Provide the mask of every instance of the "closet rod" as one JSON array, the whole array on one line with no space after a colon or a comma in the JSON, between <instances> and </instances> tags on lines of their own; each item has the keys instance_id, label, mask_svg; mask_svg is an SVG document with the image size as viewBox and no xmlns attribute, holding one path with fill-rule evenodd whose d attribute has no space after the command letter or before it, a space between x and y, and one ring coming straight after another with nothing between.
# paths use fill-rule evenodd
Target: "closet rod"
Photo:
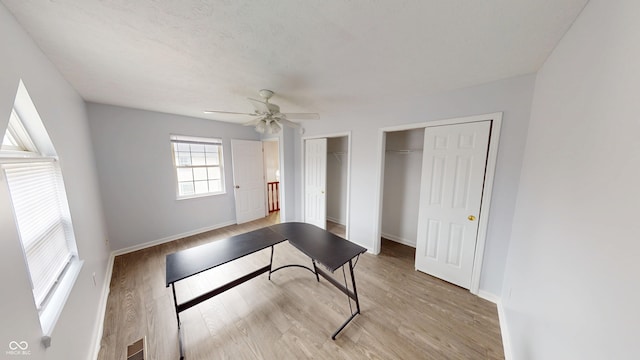
<instances>
[{"instance_id":1,"label":"closet rod","mask_svg":"<svg viewBox=\"0 0 640 360\"><path fill-rule=\"evenodd\" d=\"M385 151L388 152L389 152L405 154L416 152L421 152L424 150L420 149L405 149L399 150L389 149Z\"/></svg>"}]
</instances>

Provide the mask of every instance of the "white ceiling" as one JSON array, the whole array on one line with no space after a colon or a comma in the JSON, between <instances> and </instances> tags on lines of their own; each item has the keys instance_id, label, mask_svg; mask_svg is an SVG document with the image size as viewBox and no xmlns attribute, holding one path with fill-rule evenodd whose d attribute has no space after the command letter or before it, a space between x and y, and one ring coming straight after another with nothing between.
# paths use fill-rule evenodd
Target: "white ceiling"
<instances>
[{"instance_id":1,"label":"white ceiling","mask_svg":"<svg viewBox=\"0 0 640 360\"><path fill-rule=\"evenodd\" d=\"M254 110L245 97L257 97L257 89L268 88L277 92L272 101L280 105L283 112L317 112L326 115L355 103L378 103L389 97L446 91L537 71L588 0L359 0L355 1L245 0L1 0L85 100L96 102L218 120L235 120L228 117L202 114L205 109L250 112Z\"/></svg>"}]
</instances>

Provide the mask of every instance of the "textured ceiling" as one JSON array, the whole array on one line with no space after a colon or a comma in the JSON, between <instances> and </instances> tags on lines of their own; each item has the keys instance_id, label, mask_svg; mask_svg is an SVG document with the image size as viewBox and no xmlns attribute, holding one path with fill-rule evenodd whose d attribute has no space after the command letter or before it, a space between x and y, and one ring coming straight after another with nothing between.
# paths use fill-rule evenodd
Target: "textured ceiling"
<instances>
[{"instance_id":1,"label":"textured ceiling","mask_svg":"<svg viewBox=\"0 0 640 360\"><path fill-rule=\"evenodd\" d=\"M85 100L96 102L220 120L231 120L235 118L202 114L205 109L250 112L254 109L245 97L257 97L257 89L268 88L277 92L272 101L280 105L283 112L305 112L332 113L355 103L379 103L382 98L444 91L534 72L538 69L588 0L412 0L327 1L185 0L1 0Z\"/></svg>"}]
</instances>

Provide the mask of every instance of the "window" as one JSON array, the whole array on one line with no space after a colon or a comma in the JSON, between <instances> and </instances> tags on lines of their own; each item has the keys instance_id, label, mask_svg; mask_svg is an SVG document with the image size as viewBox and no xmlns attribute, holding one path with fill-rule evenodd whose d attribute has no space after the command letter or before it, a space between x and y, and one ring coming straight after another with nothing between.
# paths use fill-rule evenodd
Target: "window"
<instances>
[{"instance_id":1,"label":"window","mask_svg":"<svg viewBox=\"0 0 640 360\"><path fill-rule=\"evenodd\" d=\"M220 194L225 193L222 145L221 139L196 137L175 135L170 136L177 182L177 198L180 199Z\"/></svg>"},{"instance_id":2,"label":"window","mask_svg":"<svg viewBox=\"0 0 640 360\"><path fill-rule=\"evenodd\" d=\"M44 337L50 336L54 326L82 266L82 262L78 257L76 243L60 166L49 138L23 84L21 83L0 148L0 183L5 182L8 189L17 229L28 271L35 304L37 308ZM35 133L40 142L35 145L27 128ZM27 113L28 118L20 116ZM47 155L41 149L47 149Z\"/></svg>"},{"instance_id":3,"label":"window","mask_svg":"<svg viewBox=\"0 0 640 360\"><path fill-rule=\"evenodd\" d=\"M34 154L38 152L35 146L31 140L18 115L14 107L11 113L7 129L0 149L3 151L7 151L24 152L29 155Z\"/></svg>"},{"instance_id":4,"label":"window","mask_svg":"<svg viewBox=\"0 0 640 360\"><path fill-rule=\"evenodd\" d=\"M62 206L61 192L61 175L59 167L55 160L49 161L7 164L3 166L9 188L16 221L31 278L32 288L36 305L41 310L50 292L75 254L73 250L71 225L69 216L66 216Z\"/></svg>"}]
</instances>

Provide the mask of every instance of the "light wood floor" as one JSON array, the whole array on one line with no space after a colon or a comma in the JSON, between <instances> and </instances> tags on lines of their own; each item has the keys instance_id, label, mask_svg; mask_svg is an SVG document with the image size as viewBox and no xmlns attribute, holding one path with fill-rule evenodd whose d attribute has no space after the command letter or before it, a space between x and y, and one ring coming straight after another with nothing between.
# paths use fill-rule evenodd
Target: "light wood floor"
<instances>
[{"instance_id":1,"label":"light wood floor","mask_svg":"<svg viewBox=\"0 0 640 360\"><path fill-rule=\"evenodd\" d=\"M333 342L329 336L349 315L347 297L322 278L319 284L310 272L297 268L288 268L275 272L270 282L265 274L181 313L186 359L472 359L504 359L495 305L472 295L468 291L414 270L414 249L391 241L383 241L381 255L362 254L356 267L356 278L362 313L353 320ZM114 265L99 358L104 360L125 359L126 346L146 335L149 359L178 359L177 327L170 288L165 287L165 256L172 252L259 228L277 221L276 214L265 219L238 226L232 226L116 257ZM268 264L270 251L265 250L180 282L177 286L178 300L182 302L231 279ZM310 260L285 242L275 247L274 266L291 263L310 265ZM336 271L337 278L342 279L342 271Z\"/></svg>"},{"instance_id":2,"label":"light wood floor","mask_svg":"<svg viewBox=\"0 0 640 360\"><path fill-rule=\"evenodd\" d=\"M345 226L331 221L327 221L326 224L326 229L334 234L335 234L344 238L346 238L345 233L346 235L346 230Z\"/></svg>"}]
</instances>

